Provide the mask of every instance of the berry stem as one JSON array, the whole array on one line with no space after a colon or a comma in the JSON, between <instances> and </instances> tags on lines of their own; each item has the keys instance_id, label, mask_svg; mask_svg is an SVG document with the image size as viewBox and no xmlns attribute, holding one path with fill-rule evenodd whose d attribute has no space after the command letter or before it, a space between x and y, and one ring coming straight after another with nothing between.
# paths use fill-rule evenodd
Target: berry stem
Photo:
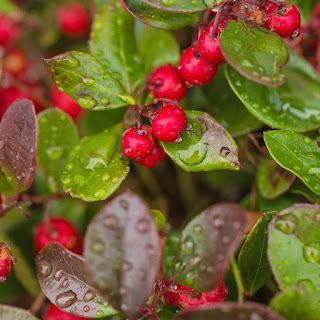
<instances>
[{"instance_id":1,"label":"berry stem","mask_svg":"<svg viewBox=\"0 0 320 320\"><path fill-rule=\"evenodd\" d=\"M135 99L136 100L137 100L141 93L147 89L147 85L146 84L142 86L137 92L134 97Z\"/></svg>"},{"instance_id":2,"label":"berry stem","mask_svg":"<svg viewBox=\"0 0 320 320\"><path fill-rule=\"evenodd\" d=\"M227 2L225 4L221 6L221 7L218 11L215 17L214 18L214 24L212 29L211 27L210 33L209 33L211 37L216 38L214 37L218 36L218 25L221 17L225 9L231 5Z\"/></svg>"},{"instance_id":3,"label":"berry stem","mask_svg":"<svg viewBox=\"0 0 320 320\"><path fill-rule=\"evenodd\" d=\"M33 314L38 314L43 305L46 300L46 297L42 291L40 291L40 292L35 299L32 304L30 308L30 312Z\"/></svg>"}]
</instances>

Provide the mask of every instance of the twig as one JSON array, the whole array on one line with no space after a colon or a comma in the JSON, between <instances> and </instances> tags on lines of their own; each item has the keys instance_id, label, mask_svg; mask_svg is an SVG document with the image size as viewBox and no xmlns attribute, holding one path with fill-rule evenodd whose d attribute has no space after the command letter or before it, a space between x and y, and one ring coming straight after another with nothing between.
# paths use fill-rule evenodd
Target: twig
<instances>
[{"instance_id":1,"label":"twig","mask_svg":"<svg viewBox=\"0 0 320 320\"><path fill-rule=\"evenodd\" d=\"M46 297L42 291L41 291L33 302L30 308L30 312L33 314L38 314L38 313L40 310L46 299Z\"/></svg>"}]
</instances>

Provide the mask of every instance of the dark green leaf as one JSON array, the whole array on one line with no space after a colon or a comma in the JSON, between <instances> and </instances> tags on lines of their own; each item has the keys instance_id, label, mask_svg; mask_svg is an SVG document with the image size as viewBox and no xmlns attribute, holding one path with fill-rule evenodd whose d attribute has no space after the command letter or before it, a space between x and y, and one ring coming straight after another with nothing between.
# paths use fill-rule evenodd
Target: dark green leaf
<instances>
[{"instance_id":1,"label":"dark green leaf","mask_svg":"<svg viewBox=\"0 0 320 320\"><path fill-rule=\"evenodd\" d=\"M319 240L320 234L320 206L305 204L297 204L280 212L272 221L269 225L268 255L273 274L281 289L295 285L307 287L320 299L320 244Z\"/></svg>"},{"instance_id":2,"label":"dark green leaf","mask_svg":"<svg viewBox=\"0 0 320 320\"><path fill-rule=\"evenodd\" d=\"M166 152L175 163L183 169L187 171L207 171L219 169L223 169L238 170L240 166L237 147L234 141L227 131L207 113L196 111L186 111L188 123L188 130L181 133L182 142L178 143L161 143Z\"/></svg>"},{"instance_id":3,"label":"dark green leaf","mask_svg":"<svg viewBox=\"0 0 320 320\"><path fill-rule=\"evenodd\" d=\"M60 177L64 169L71 150L78 142L78 135L77 130L71 118L63 112L56 108L55 108L44 111L38 115L38 163L41 167L42 171L46 177L50 188L52 192L56 192L61 189Z\"/></svg>"},{"instance_id":4,"label":"dark green leaf","mask_svg":"<svg viewBox=\"0 0 320 320\"><path fill-rule=\"evenodd\" d=\"M298 202L298 197L293 194L287 193L285 194L280 196L273 200L268 200L264 199L261 195L258 195L257 200L257 207L260 212L265 213L272 212L276 211L277 212L286 208Z\"/></svg>"},{"instance_id":5,"label":"dark green leaf","mask_svg":"<svg viewBox=\"0 0 320 320\"><path fill-rule=\"evenodd\" d=\"M319 180L320 174L320 150L316 142L304 135L297 133L286 131L278 131L268 131L264 133L264 139L271 156L284 168L290 171L299 177L312 191L318 195L320 195L320 184Z\"/></svg>"},{"instance_id":6,"label":"dark green leaf","mask_svg":"<svg viewBox=\"0 0 320 320\"><path fill-rule=\"evenodd\" d=\"M262 122L274 128L297 131L306 131L318 128L320 125L320 98L318 94L320 90L320 80L316 72L307 61L290 50L290 61L289 65L283 68L283 72L286 76L286 81L284 85L278 88L271 88L256 83L245 78L229 66L225 70L231 87L250 112Z\"/></svg>"},{"instance_id":7,"label":"dark green leaf","mask_svg":"<svg viewBox=\"0 0 320 320\"><path fill-rule=\"evenodd\" d=\"M319 199L319 196L318 196L313 192L299 179L298 178L290 189L290 193L301 195L309 201L309 202L314 203Z\"/></svg>"},{"instance_id":8,"label":"dark green leaf","mask_svg":"<svg viewBox=\"0 0 320 320\"><path fill-rule=\"evenodd\" d=\"M94 0L96 9L98 12L101 11L106 4L111 2L113 0Z\"/></svg>"},{"instance_id":9,"label":"dark green leaf","mask_svg":"<svg viewBox=\"0 0 320 320\"><path fill-rule=\"evenodd\" d=\"M148 298L151 293L158 269L159 238L157 228L151 214L149 207L136 195L129 191L127 191L110 202L102 208L92 221L86 234L84 254L86 258L88 270L95 287L96 287L104 294L111 305L131 319L136 315L140 308L144 306Z\"/></svg>"},{"instance_id":10,"label":"dark green leaf","mask_svg":"<svg viewBox=\"0 0 320 320\"><path fill-rule=\"evenodd\" d=\"M7 320L39 320L39 319L26 310L10 306L4 305L0 305L0 319Z\"/></svg>"},{"instance_id":11,"label":"dark green leaf","mask_svg":"<svg viewBox=\"0 0 320 320\"><path fill-rule=\"evenodd\" d=\"M217 320L279 320L283 320L285 319L271 310L264 305L256 303L252 303L238 304L234 302L226 302L228 303L218 304L214 307L195 310L185 311L177 314L173 319L176 320L210 320L208 319Z\"/></svg>"},{"instance_id":12,"label":"dark green leaf","mask_svg":"<svg viewBox=\"0 0 320 320\"><path fill-rule=\"evenodd\" d=\"M111 73L117 76L123 87L127 93L134 93L144 81L143 66L141 62L138 58L135 44L134 31L134 19L129 13L122 9L119 0L115 0L105 6L96 17L93 23L90 45L92 55L96 57L106 68Z\"/></svg>"},{"instance_id":13,"label":"dark green leaf","mask_svg":"<svg viewBox=\"0 0 320 320\"><path fill-rule=\"evenodd\" d=\"M182 284L201 291L210 291L217 287L224 277L229 267L231 259L240 245L242 238L246 221L245 213L238 205L228 203L211 206L190 222L182 232L179 244L175 253L175 257L172 266L171 274L175 282Z\"/></svg>"},{"instance_id":14,"label":"dark green leaf","mask_svg":"<svg viewBox=\"0 0 320 320\"><path fill-rule=\"evenodd\" d=\"M220 38L221 48L226 59L231 65L235 69L242 75L247 78L256 82L264 85L277 87L282 85L285 81L285 77L281 72L281 67L287 63L289 56L286 46L281 38L273 32L259 27L251 28L241 20L234 20L229 23L227 27L222 33Z\"/></svg>"},{"instance_id":15,"label":"dark green leaf","mask_svg":"<svg viewBox=\"0 0 320 320\"><path fill-rule=\"evenodd\" d=\"M241 249L238 260L239 260L239 267L244 288L246 292L252 295L265 284L266 280L271 277L271 273L267 257L267 234L269 222L271 221L273 214L266 214L261 217L255 226L247 237Z\"/></svg>"},{"instance_id":16,"label":"dark green leaf","mask_svg":"<svg viewBox=\"0 0 320 320\"><path fill-rule=\"evenodd\" d=\"M140 0L121 0L123 7L131 13L135 18L148 25L154 27L163 29L172 30L184 27L198 22L199 18L198 14L188 13L177 13L165 11L161 11L156 8L150 6L144 2Z\"/></svg>"},{"instance_id":17,"label":"dark green leaf","mask_svg":"<svg viewBox=\"0 0 320 320\"><path fill-rule=\"evenodd\" d=\"M270 304L270 308L288 320L318 320L320 315L319 303L317 298L311 291L306 288L300 287L291 287L286 289L282 292L278 294L271 300Z\"/></svg>"},{"instance_id":18,"label":"dark green leaf","mask_svg":"<svg viewBox=\"0 0 320 320\"><path fill-rule=\"evenodd\" d=\"M269 156L263 158L259 163L257 174L257 183L260 194L266 199L270 199L271 200L276 198L280 195L286 192L291 187L295 180L295 175L286 170L281 167Z\"/></svg>"},{"instance_id":19,"label":"dark green leaf","mask_svg":"<svg viewBox=\"0 0 320 320\"><path fill-rule=\"evenodd\" d=\"M166 233L166 238L165 245L163 251L163 259L162 264L163 272L166 277L170 277L172 274L171 272L173 268L173 264L177 250L178 245L180 240L181 233L176 231L174 231L167 234Z\"/></svg>"},{"instance_id":20,"label":"dark green leaf","mask_svg":"<svg viewBox=\"0 0 320 320\"><path fill-rule=\"evenodd\" d=\"M51 59L45 60L46 66L53 79L61 90L62 90L74 100L82 107L86 109L99 110L112 109L127 106L135 103L133 97L127 94L118 80L119 74L108 72L105 68L95 57L85 53L75 51L71 51L59 55Z\"/></svg>"},{"instance_id":21,"label":"dark green leaf","mask_svg":"<svg viewBox=\"0 0 320 320\"><path fill-rule=\"evenodd\" d=\"M36 259L37 269L37 273L41 288L43 292L52 303L62 310L77 316L95 318L101 318L105 316L117 314L117 312L113 309L102 299L97 290L88 285L88 280L85 271L85 260L80 256L73 254L58 243L51 242L37 255Z\"/></svg>"},{"instance_id":22,"label":"dark green leaf","mask_svg":"<svg viewBox=\"0 0 320 320\"><path fill-rule=\"evenodd\" d=\"M122 132L124 128L122 124L118 124L96 135L83 138L77 146L71 152L66 168L61 177L61 180L64 186L65 191L69 192L73 197L77 197L89 202L103 200L109 197L120 185L126 177L129 171L129 159L123 156L121 143L122 141Z\"/></svg>"}]
</instances>

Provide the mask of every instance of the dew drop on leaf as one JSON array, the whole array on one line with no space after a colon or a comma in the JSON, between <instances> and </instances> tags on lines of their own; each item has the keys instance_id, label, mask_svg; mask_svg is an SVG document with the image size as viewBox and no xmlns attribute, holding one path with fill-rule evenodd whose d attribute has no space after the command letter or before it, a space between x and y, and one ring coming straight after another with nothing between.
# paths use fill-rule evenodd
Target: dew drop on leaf
<instances>
[{"instance_id":1,"label":"dew drop on leaf","mask_svg":"<svg viewBox=\"0 0 320 320\"><path fill-rule=\"evenodd\" d=\"M93 291L89 290L85 293L84 297L84 301L87 302L88 302L94 299L95 297L95 293L94 295Z\"/></svg>"},{"instance_id":2,"label":"dew drop on leaf","mask_svg":"<svg viewBox=\"0 0 320 320\"><path fill-rule=\"evenodd\" d=\"M118 219L115 215L111 214L107 216L106 216L104 220L104 226L109 229L114 229L118 227Z\"/></svg>"},{"instance_id":3,"label":"dew drop on leaf","mask_svg":"<svg viewBox=\"0 0 320 320\"><path fill-rule=\"evenodd\" d=\"M45 260L42 260L39 265L38 267L39 273L40 271L41 276L46 277L48 277L51 273L52 271L52 267L50 263Z\"/></svg>"},{"instance_id":4,"label":"dew drop on leaf","mask_svg":"<svg viewBox=\"0 0 320 320\"><path fill-rule=\"evenodd\" d=\"M283 232L283 233L290 234L294 233L299 222L296 216L292 213L286 213L288 214L280 215L277 217L275 227L279 230Z\"/></svg>"},{"instance_id":5,"label":"dew drop on leaf","mask_svg":"<svg viewBox=\"0 0 320 320\"><path fill-rule=\"evenodd\" d=\"M71 290L68 291L60 294L56 297L56 298L55 302L58 307L58 308L62 309L66 308L70 306L77 301L77 295Z\"/></svg>"}]
</instances>

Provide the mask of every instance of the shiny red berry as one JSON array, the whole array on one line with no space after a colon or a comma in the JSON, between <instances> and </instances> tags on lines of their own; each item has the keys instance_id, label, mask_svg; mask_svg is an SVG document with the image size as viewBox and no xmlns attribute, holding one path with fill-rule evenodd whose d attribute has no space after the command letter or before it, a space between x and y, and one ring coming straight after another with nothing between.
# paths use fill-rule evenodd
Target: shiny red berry
<instances>
[{"instance_id":1,"label":"shiny red berry","mask_svg":"<svg viewBox=\"0 0 320 320\"><path fill-rule=\"evenodd\" d=\"M20 35L20 28L16 22L10 17L6 15L0 15L0 46L8 46L12 44Z\"/></svg>"},{"instance_id":2,"label":"shiny red berry","mask_svg":"<svg viewBox=\"0 0 320 320\"><path fill-rule=\"evenodd\" d=\"M139 127L133 127L128 129L125 133L122 141L123 151L124 155L134 160L138 159L142 159L148 157L153 151L155 146L155 142L152 133L151 127L147 125L142 125Z\"/></svg>"},{"instance_id":3,"label":"shiny red berry","mask_svg":"<svg viewBox=\"0 0 320 320\"><path fill-rule=\"evenodd\" d=\"M214 305L218 303L224 302L228 293L228 291L225 285L222 281L217 288L209 292L204 292L198 297L194 295L181 293L169 292L170 291L165 292L166 302L171 305L176 305L185 310L190 309L201 307ZM184 291L192 293L194 290L186 286L177 284L176 286L178 291Z\"/></svg>"},{"instance_id":4,"label":"shiny red berry","mask_svg":"<svg viewBox=\"0 0 320 320\"><path fill-rule=\"evenodd\" d=\"M75 228L72 223L67 220L63 218L50 218L49 223L43 222L39 224L36 228L34 239L34 243L36 252L38 252L48 244L51 242L56 242L62 245L67 249L77 254L81 254L83 247L83 241L82 237Z\"/></svg>"},{"instance_id":5,"label":"shiny red berry","mask_svg":"<svg viewBox=\"0 0 320 320\"><path fill-rule=\"evenodd\" d=\"M55 305L51 304L48 308L45 314L43 319L46 320L79 320L86 319L88 320L88 318L79 317L65 312L57 308Z\"/></svg>"},{"instance_id":6,"label":"shiny red berry","mask_svg":"<svg viewBox=\"0 0 320 320\"><path fill-rule=\"evenodd\" d=\"M90 19L87 8L79 2L72 2L59 6L58 11L57 9L56 16L57 22L60 28L63 33L70 37L77 37L82 36L88 32L89 27L90 23Z\"/></svg>"},{"instance_id":7,"label":"shiny red berry","mask_svg":"<svg viewBox=\"0 0 320 320\"><path fill-rule=\"evenodd\" d=\"M277 6L267 1L266 6L266 12L268 17L265 24L268 29L276 33L280 36L284 38L285 37L290 37L298 34L301 22L300 14L297 7L290 3L285 4L281 7L277 7Z\"/></svg>"},{"instance_id":8,"label":"shiny red berry","mask_svg":"<svg viewBox=\"0 0 320 320\"><path fill-rule=\"evenodd\" d=\"M214 32L213 28L214 22L211 22L208 26L202 33L200 36L199 41L199 51L202 57L209 62L212 63L219 65L224 63L226 62L222 53L220 45L220 41L219 37L221 32L226 28L226 24L222 22L219 23L217 31L215 35Z\"/></svg>"},{"instance_id":9,"label":"shiny red berry","mask_svg":"<svg viewBox=\"0 0 320 320\"><path fill-rule=\"evenodd\" d=\"M51 97L51 102L53 106L58 108L70 116L73 120L77 120L81 114L83 110L76 102L63 92L62 92L56 87L55 86L52 90Z\"/></svg>"},{"instance_id":10,"label":"shiny red berry","mask_svg":"<svg viewBox=\"0 0 320 320\"><path fill-rule=\"evenodd\" d=\"M4 71L9 73L15 76L21 74L27 70L28 65L28 61L26 55L22 50L18 49L12 49L4 58L3 63L3 67Z\"/></svg>"},{"instance_id":11,"label":"shiny red berry","mask_svg":"<svg viewBox=\"0 0 320 320\"><path fill-rule=\"evenodd\" d=\"M136 160L136 162L143 166L151 168L156 167L158 163L164 161L167 157L167 156L163 149L159 144L157 141L154 149L151 154L147 157L139 160Z\"/></svg>"},{"instance_id":12,"label":"shiny red berry","mask_svg":"<svg viewBox=\"0 0 320 320\"><path fill-rule=\"evenodd\" d=\"M203 58L200 54L198 49L195 45L185 50L181 56L180 61L179 69L184 79L190 84L201 86L206 84L213 80L218 70L218 66L209 62Z\"/></svg>"},{"instance_id":13,"label":"shiny red berry","mask_svg":"<svg viewBox=\"0 0 320 320\"><path fill-rule=\"evenodd\" d=\"M180 132L186 128L187 122L186 114L184 112L180 107L179 107L172 104L162 107L157 115L152 121L151 125L152 131L155 137L161 141L169 143L175 142L176 140L180 138Z\"/></svg>"},{"instance_id":14,"label":"shiny red berry","mask_svg":"<svg viewBox=\"0 0 320 320\"><path fill-rule=\"evenodd\" d=\"M7 278L13 270L14 264L16 262L16 258L12 255L10 248L7 244L3 243L1 243L0 246L0 282L5 282Z\"/></svg>"},{"instance_id":15,"label":"shiny red berry","mask_svg":"<svg viewBox=\"0 0 320 320\"><path fill-rule=\"evenodd\" d=\"M179 101L184 98L187 93L188 89L183 78L182 77L178 69L173 66L169 64L168 65L162 66L154 70L148 79L148 83L147 85L148 91L152 92L155 98L164 98Z\"/></svg>"}]
</instances>

